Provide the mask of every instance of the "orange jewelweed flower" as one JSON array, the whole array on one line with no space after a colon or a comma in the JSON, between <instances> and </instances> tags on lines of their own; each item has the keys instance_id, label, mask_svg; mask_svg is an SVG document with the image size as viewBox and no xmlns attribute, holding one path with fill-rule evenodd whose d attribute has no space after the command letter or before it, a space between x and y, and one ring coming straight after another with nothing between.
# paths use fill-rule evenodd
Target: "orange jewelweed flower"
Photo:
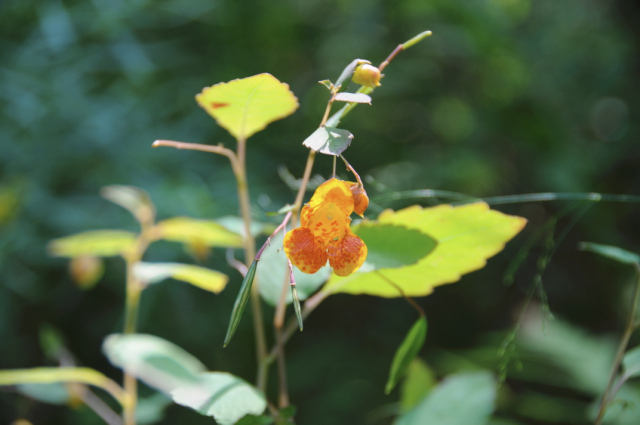
<instances>
[{"instance_id":1,"label":"orange jewelweed flower","mask_svg":"<svg viewBox=\"0 0 640 425\"><path fill-rule=\"evenodd\" d=\"M367 248L363 241L351 231L350 226L352 211L362 216L368 205L368 198L363 187L357 184L332 178L318 187L309 203L304 206L301 212L301 226L290 231L285 235L284 244L285 253L293 265L305 273L312 274L316 272L325 265L327 260L337 276L347 276L361 267L367 256Z\"/></svg>"}]
</instances>

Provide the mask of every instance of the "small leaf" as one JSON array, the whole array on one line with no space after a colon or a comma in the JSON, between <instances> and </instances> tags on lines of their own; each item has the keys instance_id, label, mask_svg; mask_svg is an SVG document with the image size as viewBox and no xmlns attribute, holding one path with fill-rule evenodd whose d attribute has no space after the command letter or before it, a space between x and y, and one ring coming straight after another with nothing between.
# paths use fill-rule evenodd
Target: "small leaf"
<instances>
[{"instance_id":1,"label":"small leaf","mask_svg":"<svg viewBox=\"0 0 640 425\"><path fill-rule=\"evenodd\" d=\"M267 246L263 252L259 269L257 269L258 285L261 297L269 304L274 307L278 304L283 285L288 284L287 276L289 276L288 261L286 256L282 248L284 232L280 232L272 238L269 246ZM314 274L306 274L294 267L294 277L296 284L296 289L300 300L305 300L326 282L332 272L330 267L324 267ZM288 291L286 303L288 304L292 303L292 293Z\"/></svg>"},{"instance_id":2,"label":"small leaf","mask_svg":"<svg viewBox=\"0 0 640 425\"><path fill-rule=\"evenodd\" d=\"M256 415L246 415L234 425L270 425L274 422L272 417L263 415L258 416Z\"/></svg>"},{"instance_id":3,"label":"small leaf","mask_svg":"<svg viewBox=\"0 0 640 425\"><path fill-rule=\"evenodd\" d=\"M640 256L636 254L618 247L587 242L581 242L577 245L579 250L590 251L596 253L624 264L640 264Z\"/></svg>"},{"instance_id":4,"label":"small leaf","mask_svg":"<svg viewBox=\"0 0 640 425\"><path fill-rule=\"evenodd\" d=\"M174 389L182 386L197 383L199 374L207 369L200 361L178 346L168 341L156 336L144 334L112 334L107 337L103 344L103 351L111 363L133 375L150 386L168 394Z\"/></svg>"},{"instance_id":5,"label":"small leaf","mask_svg":"<svg viewBox=\"0 0 640 425\"><path fill-rule=\"evenodd\" d=\"M411 328L396 353L392 362L388 379L385 388L385 394L389 394L404 375L407 369L422 347L426 338L427 326L427 321L425 317L420 317Z\"/></svg>"},{"instance_id":6,"label":"small leaf","mask_svg":"<svg viewBox=\"0 0 640 425\"><path fill-rule=\"evenodd\" d=\"M333 85L330 80L323 80L318 82L323 85L329 90L333 90Z\"/></svg>"},{"instance_id":7,"label":"small leaf","mask_svg":"<svg viewBox=\"0 0 640 425\"><path fill-rule=\"evenodd\" d=\"M640 377L640 346L639 346L632 349L625 353L622 362L624 369L624 374L626 378L636 377Z\"/></svg>"},{"instance_id":8,"label":"small leaf","mask_svg":"<svg viewBox=\"0 0 640 425\"><path fill-rule=\"evenodd\" d=\"M437 383L436 377L423 359L416 357L410 364L407 370L405 379L403 380L400 391L401 394L400 399L401 409L404 413L417 405L431 390Z\"/></svg>"},{"instance_id":9,"label":"small leaf","mask_svg":"<svg viewBox=\"0 0 640 425\"><path fill-rule=\"evenodd\" d=\"M224 348L228 345L241 319L245 307L250 297L253 281L255 277L258 260L254 260L250 266L244 278L233 308L224 343Z\"/></svg>"},{"instance_id":10,"label":"small leaf","mask_svg":"<svg viewBox=\"0 0 640 425\"><path fill-rule=\"evenodd\" d=\"M265 409L267 404L263 395L251 385L239 378L228 373L220 372L207 372L199 375L197 384L190 385L175 389L171 394L175 403L189 407L204 415L211 416L221 425L229 425L234 424L240 419L248 414L260 415Z\"/></svg>"},{"instance_id":11,"label":"small leaf","mask_svg":"<svg viewBox=\"0 0 640 425\"><path fill-rule=\"evenodd\" d=\"M218 121L219 125L227 130L237 139L245 139L266 127L269 123L283 118L293 113L298 107L298 100L290 90L288 85L281 82L272 75L264 73L242 79L233 80L227 83L221 83L203 89L202 93L196 95L196 102Z\"/></svg>"},{"instance_id":12,"label":"small leaf","mask_svg":"<svg viewBox=\"0 0 640 425\"><path fill-rule=\"evenodd\" d=\"M134 267L134 272L136 276L147 284L156 283L165 279L171 278L189 283L193 285L212 292L217 293L223 290L228 281L228 276L220 272L202 267L192 265L177 263L155 263L139 262Z\"/></svg>"},{"instance_id":13,"label":"small leaf","mask_svg":"<svg viewBox=\"0 0 640 425\"><path fill-rule=\"evenodd\" d=\"M353 93L341 92L335 96L334 100L352 103L362 103L371 104L371 97L366 94L362 93Z\"/></svg>"},{"instance_id":14,"label":"small leaf","mask_svg":"<svg viewBox=\"0 0 640 425\"><path fill-rule=\"evenodd\" d=\"M379 224L402 226L427 234L438 243L433 251L413 265L390 269L384 269L384 276L401 287L407 296L424 296L430 294L435 286L458 281L462 275L482 268L486 264L486 260L502 250L506 242L515 236L526 224L526 219L520 217L507 215L489 208L486 203L481 202L454 207L445 204L429 208L414 206L394 212L390 210L383 211L377 219ZM332 276L323 289L332 293L368 294L385 297L400 297L400 292L375 272L364 267L347 277Z\"/></svg>"},{"instance_id":15,"label":"small leaf","mask_svg":"<svg viewBox=\"0 0 640 425\"><path fill-rule=\"evenodd\" d=\"M149 195L144 191L134 186L116 185L102 187L100 193L102 197L126 209L133 214L136 219L142 223L151 222L155 216L155 208Z\"/></svg>"},{"instance_id":16,"label":"small leaf","mask_svg":"<svg viewBox=\"0 0 640 425\"><path fill-rule=\"evenodd\" d=\"M374 222L363 222L353 228L353 232L363 240L367 247L368 251L366 262L377 269L386 268L395 268L413 264L425 257L436 247L437 243L433 238L417 230L410 229L404 226L385 224Z\"/></svg>"},{"instance_id":17,"label":"small leaf","mask_svg":"<svg viewBox=\"0 0 640 425\"><path fill-rule=\"evenodd\" d=\"M47 247L49 254L53 256L62 257L94 256L105 257L120 255L131 249L136 241L136 236L134 233L120 230L93 230L57 239L50 241Z\"/></svg>"},{"instance_id":18,"label":"small leaf","mask_svg":"<svg viewBox=\"0 0 640 425\"><path fill-rule=\"evenodd\" d=\"M344 81L350 78L353 73L358 65L363 64L369 64L372 62L365 60L359 59L355 59L348 65L344 69L335 84L336 87L341 86Z\"/></svg>"},{"instance_id":19,"label":"small leaf","mask_svg":"<svg viewBox=\"0 0 640 425\"><path fill-rule=\"evenodd\" d=\"M57 405L64 405L69 403L71 396L67 387L64 383L50 383L48 384L20 384L16 386L18 392L40 402Z\"/></svg>"},{"instance_id":20,"label":"small leaf","mask_svg":"<svg viewBox=\"0 0 640 425\"><path fill-rule=\"evenodd\" d=\"M176 217L159 222L156 227L157 231L157 238L175 242L190 243L197 242L212 247L242 247L242 237L238 234L231 232L221 224L210 220L202 220L185 217Z\"/></svg>"},{"instance_id":21,"label":"small leaf","mask_svg":"<svg viewBox=\"0 0 640 425\"><path fill-rule=\"evenodd\" d=\"M245 233L244 222L242 218L237 216L229 215L217 218L216 217L215 222L221 225L228 230L244 237ZM250 227L251 236L256 237L261 234L271 234L275 228L271 223L263 223L251 220Z\"/></svg>"},{"instance_id":22,"label":"small leaf","mask_svg":"<svg viewBox=\"0 0 640 425\"><path fill-rule=\"evenodd\" d=\"M496 394L496 384L494 378L489 372L480 372L462 373L448 377L428 394L416 407L400 417L395 421L393 425L416 425L435 424L458 425L485 425L494 409Z\"/></svg>"},{"instance_id":23,"label":"small leaf","mask_svg":"<svg viewBox=\"0 0 640 425\"><path fill-rule=\"evenodd\" d=\"M324 154L331 155L339 155L348 148L354 136L349 131L325 126L319 128L306 139L303 143L304 146Z\"/></svg>"}]
</instances>

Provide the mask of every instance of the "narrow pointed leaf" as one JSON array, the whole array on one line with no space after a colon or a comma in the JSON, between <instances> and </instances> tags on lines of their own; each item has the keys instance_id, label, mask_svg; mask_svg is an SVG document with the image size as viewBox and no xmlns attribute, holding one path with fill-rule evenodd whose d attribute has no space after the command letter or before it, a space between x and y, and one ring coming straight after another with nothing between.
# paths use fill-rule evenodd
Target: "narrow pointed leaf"
<instances>
[{"instance_id":1,"label":"narrow pointed leaf","mask_svg":"<svg viewBox=\"0 0 640 425\"><path fill-rule=\"evenodd\" d=\"M331 155L339 155L348 148L354 136L349 131L325 126L319 128L306 139L303 143L304 146L324 154Z\"/></svg>"},{"instance_id":2,"label":"narrow pointed leaf","mask_svg":"<svg viewBox=\"0 0 640 425\"><path fill-rule=\"evenodd\" d=\"M586 251L590 251L611 259L612 259L624 264L640 264L640 256L634 253L618 247L588 242L580 242L578 245L578 249Z\"/></svg>"},{"instance_id":3,"label":"narrow pointed leaf","mask_svg":"<svg viewBox=\"0 0 640 425\"><path fill-rule=\"evenodd\" d=\"M427 328L427 321L425 317L420 317L411 328L396 353L392 362L388 379L385 388L385 394L389 394L404 375L407 369L422 347L426 338Z\"/></svg>"},{"instance_id":4,"label":"narrow pointed leaf","mask_svg":"<svg viewBox=\"0 0 640 425\"><path fill-rule=\"evenodd\" d=\"M343 92L339 93L335 96L335 100L338 101L353 103L362 103L371 104L371 97L366 94L362 93L353 93Z\"/></svg>"},{"instance_id":5,"label":"narrow pointed leaf","mask_svg":"<svg viewBox=\"0 0 640 425\"><path fill-rule=\"evenodd\" d=\"M263 394L245 381L231 374L222 372L207 372L199 375L197 383L178 388L172 391L171 395L175 403L189 407L204 415L213 417L219 425L230 425L234 424L247 414L260 415L265 409L267 404Z\"/></svg>"},{"instance_id":6,"label":"narrow pointed leaf","mask_svg":"<svg viewBox=\"0 0 640 425\"><path fill-rule=\"evenodd\" d=\"M67 257L71 258L81 256L90 256L105 257L121 255L131 249L136 241L136 236L134 233L120 230L93 230L57 239L50 241L47 248L50 255L58 257Z\"/></svg>"},{"instance_id":7,"label":"narrow pointed leaf","mask_svg":"<svg viewBox=\"0 0 640 425\"><path fill-rule=\"evenodd\" d=\"M294 309L298 322L300 331L303 331L303 320L301 312L300 303L298 297L297 291L295 285L292 285L291 288L293 303Z\"/></svg>"},{"instance_id":8,"label":"narrow pointed leaf","mask_svg":"<svg viewBox=\"0 0 640 425\"><path fill-rule=\"evenodd\" d=\"M203 289L216 293L222 292L228 281L228 276L220 272L202 267L192 265L177 263L154 263L140 262L135 265L134 270L135 275L144 282L148 284L156 283L165 279L170 278L186 282Z\"/></svg>"},{"instance_id":9,"label":"narrow pointed leaf","mask_svg":"<svg viewBox=\"0 0 640 425\"><path fill-rule=\"evenodd\" d=\"M242 247L242 236L229 230L224 226L216 221L195 219L187 217L175 217L159 222L156 227L157 231L156 238L177 242L188 243L200 243L210 247Z\"/></svg>"},{"instance_id":10,"label":"narrow pointed leaf","mask_svg":"<svg viewBox=\"0 0 640 425\"><path fill-rule=\"evenodd\" d=\"M298 108L298 100L290 90L288 85L281 82L272 75L264 73L242 79L238 79L225 83L220 83L210 87L204 88L202 92L196 96L196 101L208 113L215 118L219 125L227 130L237 139L245 139L265 128L268 124L291 114Z\"/></svg>"},{"instance_id":11,"label":"narrow pointed leaf","mask_svg":"<svg viewBox=\"0 0 640 425\"><path fill-rule=\"evenodd\" d=\"M256 272L258 261L254 260L250 266L246 274L235 302L225 338L224 345L226 347L234 334L240 321L245 307L249 299L253 282Z\"/></svg>"},{"instance_id":12,"label":"narrow pointed leaf","mask_svg":"<svg viewBox=\"0 0 640 425\"><path fill-rule=\"evenodd\" d=\"M133 214L139 222L150 222L155 216L155 208L149 195L144 191L134 186L116 185L102 187L100 193L102 197L126 209Z\"/></svg>"}]
</instances>

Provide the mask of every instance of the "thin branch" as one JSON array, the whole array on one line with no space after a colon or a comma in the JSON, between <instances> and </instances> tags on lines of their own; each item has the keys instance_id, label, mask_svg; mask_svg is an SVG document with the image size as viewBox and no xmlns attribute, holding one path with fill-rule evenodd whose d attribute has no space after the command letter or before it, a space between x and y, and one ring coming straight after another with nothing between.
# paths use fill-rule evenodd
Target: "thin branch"
<instances>
[{"instance_id":1,"label":"thin branch","mask_svg":"<svg viewBox=\"0 0 640 425\"><path fill-rule=\"evenodd\" d=\"M152 147L158 147L162 146L171 147L178 149L195 150L223 155L228 157L234 170L238 168L239 163L238 158L234 152L221 144L217 145L207 145L203 144L189 143L167 140L157 140L152 143Z\"/></svg>"},{"instance_id":2,"label":"thin branch","mask_svg":"<svg viewBox=\"0 0 640 425\"><path fill-rule=\"evenodd\" d=\"M225 257L229 265L237 270L243 277L246 276L247 271L248 269L246 265L234 257L234 248L227 248Z\"/></svg>"},{"instance_id":3,"label":"thin branch","mask_svg":"<svg viewBox=\"0 0 640 425\"><path fill-rule=\"evenodd\" d=\"M412 307L415 308L422 317L426 317L424 310L418 305L414 299L406 295L406 294L401 287L384 275L378 270L375 270L375 273L388 283L397 289L399 292Z\"/></svg>"},{"instance_id":4,"label":"thin branch","mask_svg":"<svg viewBox=\"0 0 640 425\"><path fill-rule=\"evenodd\" d=\"M343 155L340 155L340 157L344 162L348 169L348 170L352 172L356 178L359 186L363 188L363 184L361 179L359 175L352 166L351 166Z\"/></svg>"}]
</instances>

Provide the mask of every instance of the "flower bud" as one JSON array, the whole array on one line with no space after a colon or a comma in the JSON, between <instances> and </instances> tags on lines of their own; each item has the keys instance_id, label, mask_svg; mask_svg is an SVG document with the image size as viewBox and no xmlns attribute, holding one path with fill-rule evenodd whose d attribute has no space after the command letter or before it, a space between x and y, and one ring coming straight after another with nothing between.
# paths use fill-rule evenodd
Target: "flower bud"
<instances>
[{"instance_id":1,"label":"flower bud","mask_svg":"<svg viewBox=\"0 0 640 425\"><path fill-rule=\"evenodd\" d=\"M356 83L367 87L374 88L380 86L380 82L381 76L380 70L376 67L372 65L368 64L360 64L356 69L352 77L352 81Z\"/></svg>"},{"instance_id":2,"label":"flower bud","mask_svg":"<svg viewBox=\"0 0 640 425\"><path fill-rule=\"evenodd\" d=\"M364 187L360 186L356 183L353 183L350 187L350 191L352 192L354 203L354 212L362 217L364 212L367 208L369 203L369 199L365 190Z\"/></svg>"}]
</instances>

